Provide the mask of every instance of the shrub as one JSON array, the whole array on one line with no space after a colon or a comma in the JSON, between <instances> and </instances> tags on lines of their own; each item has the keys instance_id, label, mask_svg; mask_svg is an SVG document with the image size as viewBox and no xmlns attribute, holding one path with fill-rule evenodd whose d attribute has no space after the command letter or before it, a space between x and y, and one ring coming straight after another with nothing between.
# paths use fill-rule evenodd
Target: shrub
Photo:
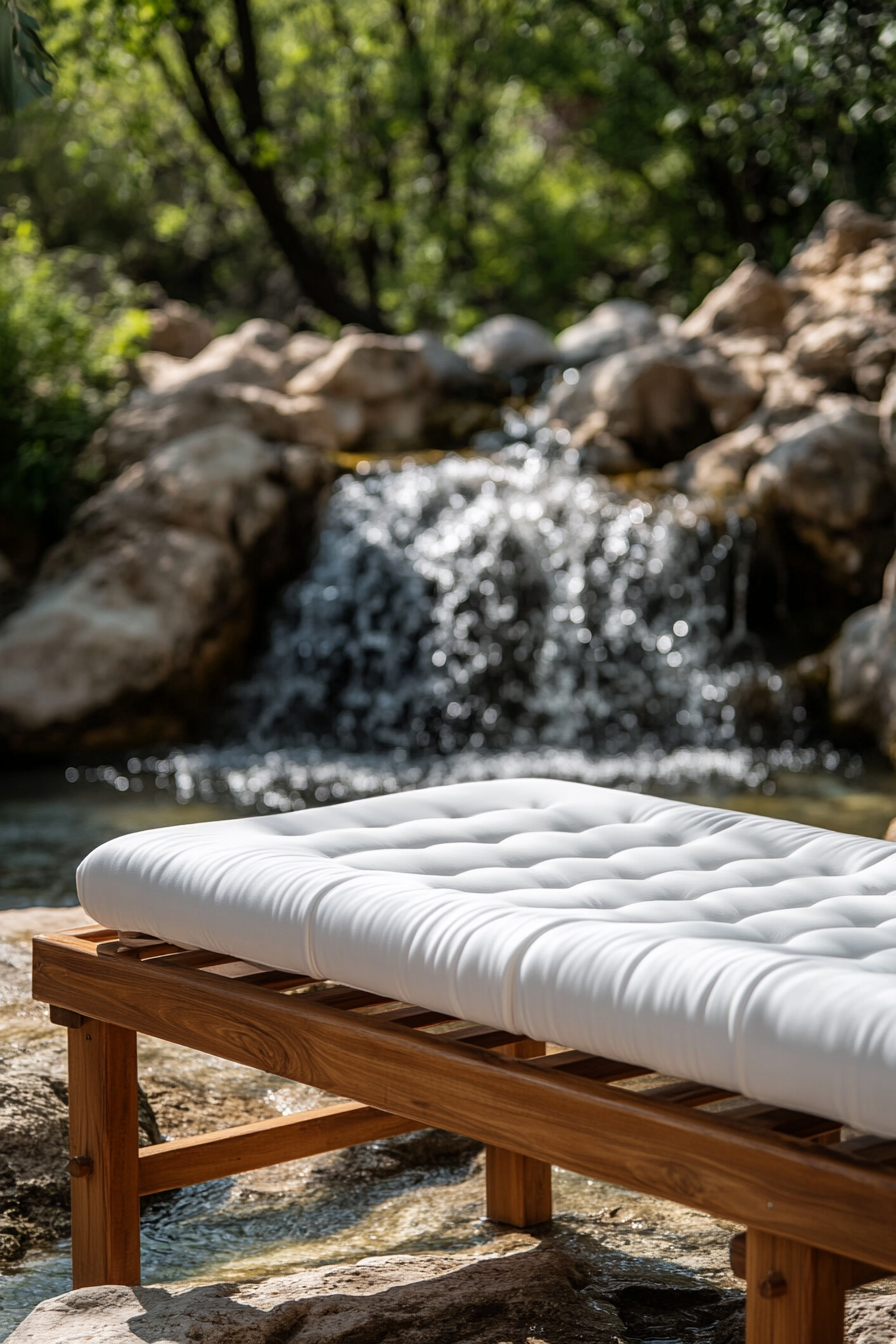
<instances>
[{"instance_id":1,"label":"shrub","mask_svg":"<svg viewBox=\"0 0 896 1344\"><path fill-rule=\"evenodd\" d=\"M72 509L92 485L78 469L78 457L92 432L129 391L125 361L135 356L150 332L147 314L132 305L138 296L132 285L115 275L110 262L70 251L47 254L32 223L8 215L0 221L0 513L37 531L45 543L60 533Z\"/></svg>"}]
</instances>

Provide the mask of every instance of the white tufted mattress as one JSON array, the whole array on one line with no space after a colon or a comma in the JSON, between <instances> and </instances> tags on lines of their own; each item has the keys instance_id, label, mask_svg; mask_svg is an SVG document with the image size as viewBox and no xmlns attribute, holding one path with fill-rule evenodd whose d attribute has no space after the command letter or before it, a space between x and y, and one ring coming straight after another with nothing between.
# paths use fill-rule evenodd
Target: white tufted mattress
<instances>
[{"instance_id":1,"label":"white tufted mattress","mask_svg":"<svg viewBox=\"0 0 896 1344\"><path fill-rule=\"evenodd\" d=\"M759 1100L834 1117L858 1128L896 1138L896 844L625 792L537 778L436 787L300 812L147 831L112 840L92 852L78 868L79 895L88 913L110 928L131 929L374 991L481 1023L731 1089Z\"/></svg>"}]
</instances>

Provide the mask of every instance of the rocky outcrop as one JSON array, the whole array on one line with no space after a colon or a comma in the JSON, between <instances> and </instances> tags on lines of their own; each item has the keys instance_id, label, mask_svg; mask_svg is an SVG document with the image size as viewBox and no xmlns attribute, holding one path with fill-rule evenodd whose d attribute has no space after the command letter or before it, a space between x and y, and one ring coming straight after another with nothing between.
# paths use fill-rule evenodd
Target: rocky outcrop
<instances>
[{"instance_id":1,"label":"rocky outcrop","mask_svg":"<svg viewBox=\"0 0 896 1344\"><path fill-rule=\"evenodd\" d=\"M113 414L88 448L87 463L105 476L113 476L147 457L150 453L174 440L214 426L230 426L276 443L291 443L331 453L356 443L364 427L363 408L356 399L289 396L273 389L248 383L221 383L184 387L158 393L137 391L126 405Z\"/></svg>"},{"instance_id":2,"label":"rocky outcrop","mask_svg":"<svg viewBox=\"0 0 896 1344\"><path fill-rule=\"evenodd\" d=\"M845 622L838 638L828 652L829 694L832 715L835 722L864 730L875 738L885 753L896 763L896 556L885 570L882 601L855 613Z\"/></svg>"},{"instance_id":3,"label":"rocky outcrop","mask_svg":"<svg viewBox=\"0 0 896 1344\"><path fill-rule=\"evenodd\" d=\"M735 367L709 348L672 340L652 342L585 365L577 379L559 382L549 402L554 418L573 429L587 421L594 427L598 416L604 417L603 430L628 444L632 456L644 465L659 467L670 461L680 460L692 448L736 426L754 409L762 394L742 377Z\"/></svg>"},{"instance_id":4,"label":"rocky outcrop","mask_svg":"<svg viewBox=\"0 0 896 1344\"><path fill-rule=\"evenodd\" d=\"M272 446L246 431L225 425L191 434L151 453L144 462L135 464L81 508L66 539L48 554L28 601L0 628L0 723L9 745L55 745L74 740L98 744L181 731L199 715L203 699L238 665L250 633L260 591L297 570L306 560L330 474L325 462L310 449Z\"/></svg>"},{"instance_id":5,"label":"rocky outcrop","mask_svg":"<svg viewBox=\"0 0 896 1344\"><path fill-rule=\"evenodd\" d=\"M745 261L700 304L680 326L679 335L683 338L704 338L719 334L761 331L778 332L782 328L790 300L787 289L765 268L750 261Z\"/></svg>"},{"instance_id":6,"label":"rocky outcrop","mask_svg":"<svg viewBox=\"0 0 896 1344\"><path fill-rule=\"evenodd\" d=\"M310 332L291 334L283 324L255 318L231 334L212 340L196 357L187 359L151 350L137 360L143 383L95 435L86 453L85 466L93 476L112 476L174 439L220 423L248 431L270 442L313 447L331 456L341 451L400 452L436 444L447 446L495 423L494 395L468 362L430 332L403 338L351 333L334 342Z\"/></svg>"},{"instance_id":7,"label":"rocky outcrop","mask_svg":"<svg viewBox=\"0 0 896 1344\"><path fill-rule=\"evenodd\" d=\"M467 1254L379 1257L254 1283L225 1283L189 1289L107 1287L80 1290L41 1304L10 1337L9 1344L118 1344L138 1336L179 1344L283 1344L296 1340L342 1344L363 1339L400 1339L408 1344L497 1344L501 1340L550 1335L608 1344L620 1330L619 1316L608 1301L601 1307L582 1291L588 1281L572 1257L560 1250L534 1248L480 1256Z\"/></svg>"},{"instance_id":8,"label":"rocky outcrop","mask_svg":"<svg viewBox=\"0 0 896 1344\"><path fill-rule=\"evenodd\" d=\"M644 466L656 466L686 458L678 479L680 486L726 497L738 491L736 462L743 464L740 487L757 457L774 448L778 431L815 413L826 394L837 393L881 403L880 423L884 446L891 444L896 395L896 234L892 225L842 201L827 208L814 233L779 278L752 261L745 261L684 320L672 336L657 340L656 329L616 350L595 347L577 377L567 369L548 399L554 423L574 430L600 410L607 416L605 431L624 441ZM714 459L709 446L716 435L726 437L742 427L756 452L732 456L729 443L720 446ZM558 349L586 334L590 323L599 331L605 305L557 339ZM716 473L707 464L725 454L726 468ZM617 452L620 470L629 470L629 458ZM696 458L687 458L696 449L704 467L695 474ZM633 319L628 332L638 332Z\"/></svg>"},{"instance_id":9,"label":"rocky outcrop","mask_svg":"<svg viewBox=\"0 0 896 1344\"><path fill-rule=\"evenodd\" d=\"M660 337L661 333L657 315L646 303L628 299L617 299L600 304L585 318L560 332L555 343L564 367L577 367L593 361L607 358L623 350L635 348Z\"/></svg>"},{"instance_id":10,"label":"rocky outcrop","mask_svg":"<svg viewBox=\"0 0 896 1344\"><path fill-rule=\"evenodd\" d=\"M817 412L777 432L764 455L747 472L744 490L756 517L786 519L796 536L816 553L823 566L844 581L854 581L860 594L869 565L879 573L893 545L892 521L896 499L893 476L880 442L877 408L856 398L830 396L819 399Z\"/></svg>"},{"instance_id":11,"label":"rocky outcrop","mask_svg":"<svg viewBox=\"0 0 896 1344\"><path fill-rule=\"evenodd\" d=\"M733 1342L744 1337L743 1297L705 1281L613 1282L613 1275L594 1273L594 1263L564 1246L511 1234L471 1253L381 1256L263 1280L185 1287L103 1287L77 1290L41 1303L8 1338L7 1344L128 1344L136 1338L170 1344L360 1344L364 1341L400 1341L404 1344L504 1344L508 1341L580 1341L584 1344L618 1344L619 1339L704 1338ZM896 1324L896 1296L864 1293L848 1304L845 1337L849 1344L890 1344Z\"/></svg>"},{"instance_id":12,"label":"rocky outcrop","mask_svg":"<svg viewBox=\"0 0 896 1344\"><path fill-rule=\"evenodd\" d=\"M509 375L559 362L558 351L548 332L535 321L514 315L504 314L489 319L470 331L458 344L458 352L478 374Z\"/></svg>"},{"instance_id":13,"label":"rocky outcrop","mask_svg":"<svg viewBox=\"0 0 896 1344\"><path fill-rule=\"evenodd\" d=\"M208 318L198 310L180 301L167 300L161 307L149 310L151 332L148 346L149 350L180 358L190 359L199 354L211 341L214 329Z\"/></svg>"}]
</instances>

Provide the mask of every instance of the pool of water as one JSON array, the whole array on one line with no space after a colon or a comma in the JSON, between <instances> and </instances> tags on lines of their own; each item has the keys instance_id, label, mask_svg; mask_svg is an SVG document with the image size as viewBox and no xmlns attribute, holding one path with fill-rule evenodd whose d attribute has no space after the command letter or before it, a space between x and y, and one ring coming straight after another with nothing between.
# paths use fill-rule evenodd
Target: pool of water
<instances>
[{"instance_id":1,"label":"pool of water","mask_svg":"<svg viewBox=\"0 0 896 1344\"><path fill-rule=\"evenodd\" d=\"M243 787L253 771L280 776L284 767L248 766L241 771L225 771L230 784L204 776L178 785L175 770L161 776L143 768L129 772L125 764L101 768L105 773L88 781L82 768L70 783L63 768L29 771L0 777L0 909L76 904L74 875L78 862L94 847L115 836L143 829L247 815L288 806L285 789L263 783L247 793ZM881 762L858 771L853 761L851 770L829 769L763 772L762 786L750 787L741 779L719 778L705 784L686 777L669 780L660 773L635 787L653 793L676 796L704 804L772 816L859 835L882 836L896 812L896 775ZM379 791L384 772L344 761L307 765L298 806L314 805ZM557 774L557 760L545 753L542 771L537 757L520 758L520 774ZM481 770L448 768L431 782L448 782L449 778L481 777ZM586 757L569 770L570 776L588 777ZM397 772L396 787L409 787L414 771ZM592 782L617 782L632 788L632 779L596 776ZM496 775L506 774L507 758L494 758ZM469 758L481 765L488 757Z\"/></svg>"}]
</instances>

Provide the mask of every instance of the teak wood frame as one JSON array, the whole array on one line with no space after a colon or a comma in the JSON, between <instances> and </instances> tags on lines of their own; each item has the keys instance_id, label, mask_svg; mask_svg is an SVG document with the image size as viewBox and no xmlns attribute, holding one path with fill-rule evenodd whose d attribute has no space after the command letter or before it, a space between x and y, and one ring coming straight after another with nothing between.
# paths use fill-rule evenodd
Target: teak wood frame
<instances>
[{"instance_id":1,"label":"teak wood frame","mask_svg":"<svg viewBox=\"0 0 896 1344\"><path fill-rule=\"evenodd\" d=\"M140 1282L139 1196L434 1125L478 1138L487 1145L487 1213L494 1220L527 1227L551 1217L550 1164L746 1224L749 1231L732 1241L732 1267L747 1280L747 1344L841 1344L846 1290L896 1272L896 1142L867 1136L843 1141L839 1123L748 1101L716 1088L690 1082L653 1081L649 1070L542 1044L372 994L241 962L237 958L151 942L139 947L122 945L116 932L93 927L34 939L33 996L50 1004L52 1020L69 1028L73 1275L75 1287ZM355 1099L320 1110L138 1149L136 1041L137 1031Z\"/></svg>"}]
</instances>

